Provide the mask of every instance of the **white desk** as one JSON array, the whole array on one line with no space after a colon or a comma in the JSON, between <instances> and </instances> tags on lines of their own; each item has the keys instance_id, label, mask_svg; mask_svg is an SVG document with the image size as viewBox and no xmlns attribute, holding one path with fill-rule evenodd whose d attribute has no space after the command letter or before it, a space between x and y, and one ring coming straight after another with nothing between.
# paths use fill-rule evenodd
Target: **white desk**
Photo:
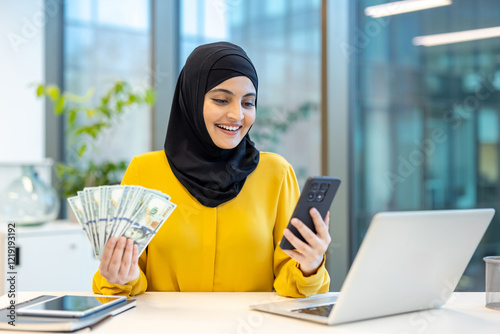
<instances>
[{"instance_id":1,"label":"white desk","mask_svg":"<svg viewBox=\"0 0 500 334\"><path fill-rule=\"evenodd\" d=\"M137 297L137 307L115 317L98 326L92 332L97 334L102 333L201 333L205 334L214 333L220 334L295 333L305 334L314 333L379 333L390 334L451 333L455 334L488 333L500 333L500 311L491 310L484 307L485 293L454 293L451 299L443 308L423 311L335 326L328 326L250 310L248 305L286 299L273 293L186 293L148 292ZM19 294L18 302L48 293L25 292ZM5 294L0 299L0 307L7 307L8 300ZM58 292L49 294L60 295L65 293Z\"/></svg>"}]
</instances>

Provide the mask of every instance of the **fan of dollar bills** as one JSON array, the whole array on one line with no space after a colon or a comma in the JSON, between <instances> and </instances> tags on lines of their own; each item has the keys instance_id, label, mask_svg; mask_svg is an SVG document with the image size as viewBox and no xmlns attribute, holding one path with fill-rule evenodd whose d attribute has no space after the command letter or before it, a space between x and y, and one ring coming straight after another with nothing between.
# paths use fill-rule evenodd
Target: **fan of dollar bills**
<instances>
[{"instance_id":1,"label":"fan of dollar bills","mask_svg":"<svg viewBox=\"0 0 500 334\"><path fill-rule=\"evenodd\" d=\"M110 237L118 238L122 236L133 239L141 254L159 229L176 207L170 200L170 196L158 191L138 186L117 186L86 187L76 195L67 199L92 247L96 258L101 259L105 247Z\"/></svg>"}]
</instances>

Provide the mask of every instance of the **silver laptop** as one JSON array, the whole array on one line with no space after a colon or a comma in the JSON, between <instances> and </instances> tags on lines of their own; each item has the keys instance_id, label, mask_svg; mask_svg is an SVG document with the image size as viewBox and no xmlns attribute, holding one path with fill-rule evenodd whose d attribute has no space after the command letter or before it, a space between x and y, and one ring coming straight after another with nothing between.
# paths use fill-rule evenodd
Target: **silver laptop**
<instances>
[{"instance_id":1,"label":"silver laptop","mask_svg":"<svg viewBox=\"0 0 500 334\"><path fill-rule=\"evenodd\" d=\"M456 286L495 213L495 209L473 209L467 210L422 211L406 212L386 212L376 214L373 219L339 294L326 294L313 296L309 298L249 306L253 309L308 320L331 325L426 309L439 307L446 303Z\"/></svg>"}]
</instances>

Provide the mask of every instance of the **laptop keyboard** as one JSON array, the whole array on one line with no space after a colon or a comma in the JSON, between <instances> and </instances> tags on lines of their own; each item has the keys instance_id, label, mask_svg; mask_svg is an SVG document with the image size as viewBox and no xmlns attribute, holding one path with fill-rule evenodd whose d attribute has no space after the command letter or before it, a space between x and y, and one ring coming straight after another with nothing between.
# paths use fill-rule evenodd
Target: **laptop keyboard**
<instances>
[{"instance_id":1,"label":"laptop keyboard","mask_svg":"<svg viewBox=\"0 0 500 334\"><path fill-rule=\"evenodd\" d=\"M328 304L319 306L304 308L296 309L292 310L292 312L303 313L321 316L324 317L328 317L334 305L333 302L332 304Z\"/></svg>"}]
</instances>

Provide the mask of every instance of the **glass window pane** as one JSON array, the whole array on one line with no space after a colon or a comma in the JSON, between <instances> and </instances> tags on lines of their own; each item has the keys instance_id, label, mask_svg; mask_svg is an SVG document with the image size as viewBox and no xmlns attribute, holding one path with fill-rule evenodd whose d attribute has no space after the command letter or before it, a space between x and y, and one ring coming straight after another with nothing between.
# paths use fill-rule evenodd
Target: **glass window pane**
<instances>
[{"instance_id":1,"label":"glass window pane","mask_svg":"<svg viewBox=\"0 0 500 334\"><path fill-rule=\"evenodd\" d=\"M270 17L277 16L277 17L282 16L286 11L286 1L284 0L277 0L273 1L266 1L265 6L265 12L266 16Z\"/></svg>"},{"instance_id":2,"label":"glass window pane","mask_svg":"<svg viewBox=\"0 0 500 334\"><path fill-rule=\"evenodd\" d=\"M107 0L105 1L97 1L97 16L95 19L99 24L119 26L123 28L127 27L136 29L145 30L149 29L149 22L150 20L149 15L150 11L149 4L149 0Z\"/></svg>"},{"instance_id":3,"label":"glass window pane","mask_svg":"<svg viewBox=\"0 0 500 334\"><path fill-rule=\"evenodd\" d=\"M375 19L364 15L365 6L373 5L373 1L362 1L354 3L355 20L351 34L353 43L359 47L354 59L355 72L352 110L354 115L353 157L354 171L354 230L352 254L356 253L373 214L379 211L396 210L421 210L490 207L500 210L499 168L500 84L499 38L488 39L426 47L413 45L413 37L499 26L500 2L493 0L461 0L445 6ZM500 217L495 216L491 225L459 284L459 290L484 291L484 265L481 257L500 253ZM376 182L384 173L389 175L389 182Z\"/></svg>"},{"instance_id":4,"label":"glass window pane","mask_svg":"<svg viewBox=\"0 0 500 334\"><path fill-rule=\"evenodd\" d=\"M181 12L183 15L181 19L182 25L181 29L185 34L190 35L196 35L198 28L198 22L196 12L197 14L197 0L185 0L181 2ZM189 11L185 9L185 8L189 8Z\"/></svg>"},{"instance_id":5,"label":"glass window pane","mask_svg":"<svg viewBox=\"0 0 500 334\"><path fill-rule=\"evenodd\" d=\"M227 19L228 13L231 9L226 1L222 1L216 2L209 0L205 0L204 13L205 13L204 18L205 25L204 26L204 36L207 38L211 38L215 39L226 40L228 36L228 24Z\"/></svg>"},{"instance_id":6,"label":"glass window pane","mask_svg":"<svg viewBox=\"0 0 500 334\"><path fill-rule=\"evenodd\" d=\"M93 87L96 91L90 105L96 106L100 99L112 86L117 80L123 80L129 83L135 92L142 92L150 86L151 74L151 51L150 0L131 1L99 0L71 0L68 8L77 8L65 11L64 22L64 78L65 90L83 96ZM100 138L95 149L90 147L86 156L95 162L110 161L130 161L133 156L150 150L151 146L150 130L151 124L150 107L140 107L126 111L119 121ZM68 163L77 163L76 143L69 140L66 143L66 159ZM87 15L87 22L78 22L73 19L73 13L79 8L89 8ZM85 121L85 117L80 117L79 122Z\"/></svg>"},{"instance_id":7,"label":"glass window pane","mask_svg":"<svg viewBox=\"0 0 500 334\"><path fill-rule=\"evenodd\" d=\"M64 3L65 19L67 20L71 20L90 21L92 16L92 6L93 0L81 0L79 1L67 1Z\"/></svg>"}]
</instances>

